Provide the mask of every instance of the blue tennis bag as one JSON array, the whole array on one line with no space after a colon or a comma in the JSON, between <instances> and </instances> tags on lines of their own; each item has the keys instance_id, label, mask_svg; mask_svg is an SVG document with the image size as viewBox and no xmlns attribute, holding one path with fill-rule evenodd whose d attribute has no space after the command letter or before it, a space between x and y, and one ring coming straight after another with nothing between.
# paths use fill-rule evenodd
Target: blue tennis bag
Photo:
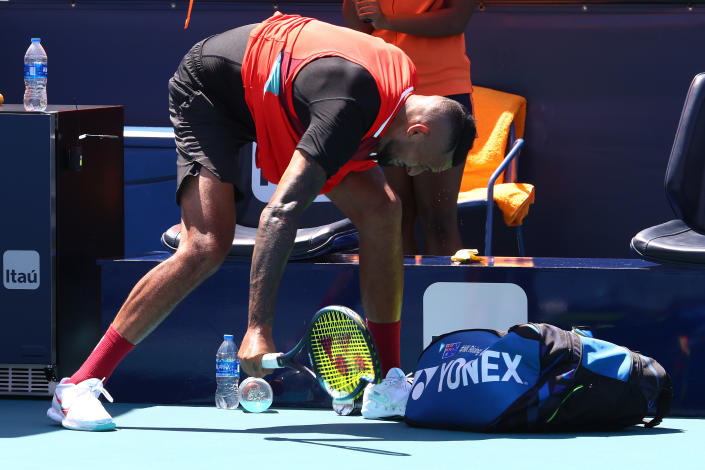
<instances>
[{"instance_id":1,"label":"blue tennis bag","mask_svg":"<svg viewBox=\"0 0 705 470\"><path fill-rule=\"evenodd\" d=\"M670 410L672 395L671 378L655 360L606 341L592 338L589 332L578 329L567 331L548 324L519 324L506 331L476 329L455 331L436 338L420 355L406 409L405 421L414 426L494 432L534 432L612 430L643 423L647 427L657 426ZM655 416L649 422L643 419L648 415Z\"/></svg>"}]
</instances>

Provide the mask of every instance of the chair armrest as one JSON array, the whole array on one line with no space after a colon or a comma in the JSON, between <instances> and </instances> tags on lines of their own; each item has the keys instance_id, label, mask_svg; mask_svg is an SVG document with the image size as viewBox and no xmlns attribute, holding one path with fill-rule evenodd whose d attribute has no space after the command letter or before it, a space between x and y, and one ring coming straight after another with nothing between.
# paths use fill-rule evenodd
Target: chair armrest
<instances>
[{"instance_id":1,"label":"chair armrest","mask_svg":"<svg viewBox=\"0 0 705 470\"><path fill-rule=\"evenodd\" d=\"M518 162L519 156L514 158L513 163L505 169L504 174L504 182L517 182L517 176ZM508 145L512 144L516 141L515 126L514 121L510 125L507 141Z\"/></svg>"},{"instance_id":2,"label":"chair armrest","mask_svg":"<svg viewBox=\"0 0 705 470\"><path fill-rule=\"evenodd\" d=\"M517 139L512 146L511 150L493 173L488 182L487 193L487 205L485 237L485 256L491 256L492 242L493 211L494 207L493 201L494 185L496 180L513 160L518 156L520 150L523 145L524 141L523 139Z\"/></svg>"},{"instance_id":3,"label":"chair armrest","mask_svg":"<svg viewBox=\"0 0 705 470\"><path fill-rule=\"evenodd\" d=\"M492 200L493 188L497 178L499 177L518 155L520 150L524 143L524 139L517 139L514 143L510 151L504 159L500 164L495 170L488 181L488 200Z\"/></svg>"}]
</instances>

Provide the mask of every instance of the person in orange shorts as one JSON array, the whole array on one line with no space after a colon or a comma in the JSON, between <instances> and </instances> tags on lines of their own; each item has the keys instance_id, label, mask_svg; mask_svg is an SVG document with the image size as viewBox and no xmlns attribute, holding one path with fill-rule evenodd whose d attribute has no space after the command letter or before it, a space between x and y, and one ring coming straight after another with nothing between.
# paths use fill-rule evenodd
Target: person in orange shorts
<instances>
[{"instance_id":1,"label":"person in orange shorts","mask_svg":"<svg viewBox=\"0 0 705 470\"><path fill-rule=\"evenodd\" d=\"M399 47L408 55L417 67L418 75L418 94L446 96L461 103L472 111L471 96L470 62L466 54L464 31L475 7L475 0L343 0L343 16L347 25L356 30L371 34ZM401 168L385 167L385 175L390 185L402 200L403 210L402 220L403 250L406 255L418 254L415 226L418 219L425 244L423 253L431 255L451 255L463 247L457 220L457 199L464 168L464 162L440 173L411 176Z\"/></svg>"}]
</instances>

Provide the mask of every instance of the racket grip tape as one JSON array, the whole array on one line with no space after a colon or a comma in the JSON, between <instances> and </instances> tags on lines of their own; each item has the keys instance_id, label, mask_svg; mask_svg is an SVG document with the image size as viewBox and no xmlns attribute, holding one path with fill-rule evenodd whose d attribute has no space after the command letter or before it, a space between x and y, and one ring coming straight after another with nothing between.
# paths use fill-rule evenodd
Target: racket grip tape
<instances>
[{"instance_id":1,"label":"racket grip tape","mask_svg":"<svg viewBox=\"0 0 705 470\"><path fill-rule=\"evenodd\" d=\"M274 369L284 367L279 363L279 358L283 356L283 353L267 353L262 356L261 364L264 369Z\"/></svg>"}]
</instances>

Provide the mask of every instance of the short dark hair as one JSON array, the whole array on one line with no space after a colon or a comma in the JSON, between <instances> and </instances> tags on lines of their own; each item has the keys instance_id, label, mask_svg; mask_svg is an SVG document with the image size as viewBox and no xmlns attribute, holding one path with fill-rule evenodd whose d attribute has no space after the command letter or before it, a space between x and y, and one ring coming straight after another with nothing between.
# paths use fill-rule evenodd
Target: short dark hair
<instances>
[{"instance_id":1,"label":"short dark hair","mask_svg":"<svg viewBox=\"0 0 705 470\"><path fill-rule=\"evenodd\" d=\"M464 105L454 100L446 98L443 108L448 117L450 130L448 139L449 141L449 146L446 151L453 152L452 165L454 167L464 163L477 135L475 121L472 115Z\"/></svg>"}]
</instances>

